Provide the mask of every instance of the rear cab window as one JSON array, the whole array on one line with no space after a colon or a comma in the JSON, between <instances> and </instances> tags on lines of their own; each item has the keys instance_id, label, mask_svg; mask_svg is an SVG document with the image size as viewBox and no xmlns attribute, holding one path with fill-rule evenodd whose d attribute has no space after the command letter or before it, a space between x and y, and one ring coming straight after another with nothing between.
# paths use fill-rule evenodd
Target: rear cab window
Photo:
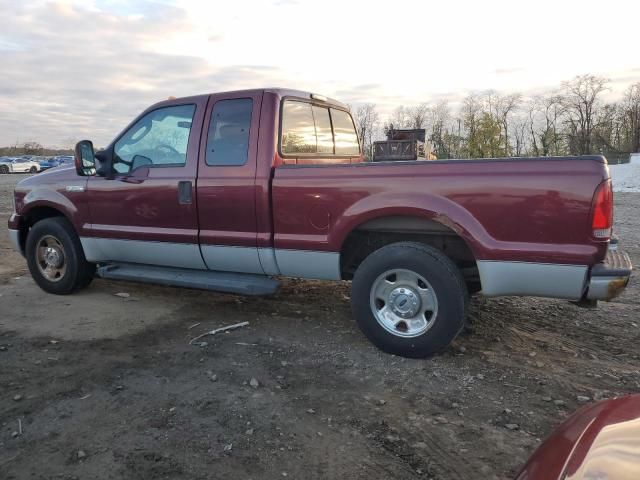
<instances>
[{"instance_id":1,"label":"rear cab window","mask_svg":"<svg viewBox=\"0 0 640 480\"><path fill-rule=\"evenodd\" d=\"M282 105L282 113L280 143L280 152L284 164L309 164L350 163L355 156L359 162L360 152L360 147L354 123L349 112L329 105L319 105L301 100L286 99Z\"/></svg>"},{"instance_id":2,"label":"rear cab window","mask_svg":"<svg viewBox=\"0 0 640 480\"><path fill-rule=\"evenodd\" d=\"M358 139L353 121L349 113L341 110L330 109L335 139L335 153L339 155L357 155L360 153Z\"/></svg>"}]
</instances>

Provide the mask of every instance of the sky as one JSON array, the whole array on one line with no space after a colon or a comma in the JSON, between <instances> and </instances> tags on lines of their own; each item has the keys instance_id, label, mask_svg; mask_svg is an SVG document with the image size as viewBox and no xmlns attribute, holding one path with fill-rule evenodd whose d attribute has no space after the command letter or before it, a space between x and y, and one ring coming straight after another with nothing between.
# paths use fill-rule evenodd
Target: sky
<instances>
[{"instance_id":1,"label":"sky","mask_svg":"<svg viewBox=\"0 0 640 480\"><path fill-rule=\"evenodd\" d=\"M353 106L375 102L383 118L398 106L447 100L454 104L471 92L487 90L533 94L547 91L578 74L593 73L611 79L609 98L616 99L629 84L640 81L639 35L640 1L509 0L383 1L316 0L134 1L106 0L81 1L0 0L0 147L32 140L51 147L68 147L80 139L92 139L97 146L107 145L137 114L151 104L171 96L182 96L245 88L286 87L326 94Z\"/></svg>"}]
</instances>

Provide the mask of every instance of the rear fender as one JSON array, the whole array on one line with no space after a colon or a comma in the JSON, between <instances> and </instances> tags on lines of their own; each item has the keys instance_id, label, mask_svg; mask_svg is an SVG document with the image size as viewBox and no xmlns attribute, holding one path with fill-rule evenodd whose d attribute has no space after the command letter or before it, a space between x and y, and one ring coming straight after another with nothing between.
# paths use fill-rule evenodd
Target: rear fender
<instances>
[{"instance_id":1,"label":"rear fender","mask_svg":"<svg viewBox=\"0 0 640 480\"><path fill-rule=\"evenodd\" d=\"M339 250L349 234L360 225L374 219L390 216L405 216L421 218L437 222L452 230L464 240L477 258L492 240L482 225L466 209L446 198L426 194L416 195L412 193L400 194L393 192L386 192L368 196L351 205L336 222L329 236L329 245Z\"/></svg>"}]
</instances>

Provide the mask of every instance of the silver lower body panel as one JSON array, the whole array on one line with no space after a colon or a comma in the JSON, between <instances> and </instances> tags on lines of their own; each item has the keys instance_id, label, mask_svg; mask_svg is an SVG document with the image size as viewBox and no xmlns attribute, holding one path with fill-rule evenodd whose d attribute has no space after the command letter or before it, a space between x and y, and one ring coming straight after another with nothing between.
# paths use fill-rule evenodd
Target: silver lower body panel
<instances>
[{"instance_id":1,"label":"silver lower body panel","mask_svg":"<svg viewBox=\"0 0 640 480\"><path fill-rule=\"evenodd\" d=\"M579 300L583 296L586 286L588 267L584 265L548 264L528 262L498 261L477 261L483 294L487 296L535 296Z\"/></svg>"}]
</instances>

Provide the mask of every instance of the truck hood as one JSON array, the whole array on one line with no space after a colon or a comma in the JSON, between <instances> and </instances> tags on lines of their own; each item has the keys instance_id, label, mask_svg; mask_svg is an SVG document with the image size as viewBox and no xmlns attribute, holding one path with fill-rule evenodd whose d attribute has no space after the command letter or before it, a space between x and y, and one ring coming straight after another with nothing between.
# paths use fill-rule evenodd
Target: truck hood
<instances>
[{"instance_id":1,"label":"truck hood","mask_svg":"<svg viewBox=\"0 0 640 480\"><path fill-rule=\"evenodd\" d=\"M39 186L51 185L55 185L61 182L68 181L78 181L81 177L77 175L74 165L62 165L57 167L53 167L42 172L40 174L31 176L20 181L16 187L16 192L25 189L29 190Z\"/></svg>"}]
</instances>

